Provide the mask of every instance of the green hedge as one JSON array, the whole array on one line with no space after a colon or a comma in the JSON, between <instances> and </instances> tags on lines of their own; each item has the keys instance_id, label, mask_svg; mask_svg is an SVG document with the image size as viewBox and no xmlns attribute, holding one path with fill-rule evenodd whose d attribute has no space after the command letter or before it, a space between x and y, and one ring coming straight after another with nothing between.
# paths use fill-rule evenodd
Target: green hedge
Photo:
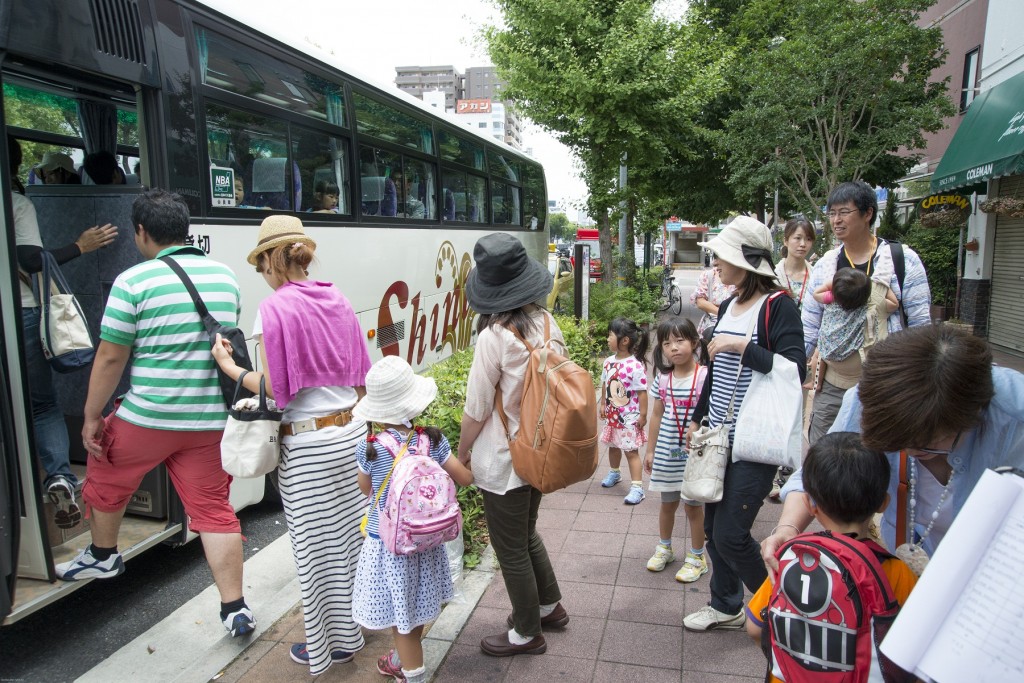
<instances>
[{"instance_id":1,"label":"green hedge","mask_svg":"<svg viewBox=\"0 0 1024 683\"><path fill-rule=\"evenodd\" d=\"M473 348L470 347L454 354L447 359L431 367L425 374L434 378L438 386L437 397L420 419L420 424L438 427L443 432L449 441L454 456L458 451L462 415L464 411L468 373L473 357ZM482 494L476 486L460 487L458 497L464 520L463 537L465 546L464 559L466 568L473 568L479 564L481 553L488 541L486 526L484 520Z\"/></svg>"}]
</instances>

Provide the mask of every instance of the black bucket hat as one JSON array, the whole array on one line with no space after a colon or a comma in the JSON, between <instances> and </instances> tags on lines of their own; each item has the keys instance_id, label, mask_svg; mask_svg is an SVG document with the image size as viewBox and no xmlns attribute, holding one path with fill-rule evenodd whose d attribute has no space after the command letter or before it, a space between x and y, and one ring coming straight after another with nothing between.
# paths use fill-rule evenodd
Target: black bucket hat
<instances>
[{"instance_id":1,"label":"black bucket hat","mask_svg":"<svg viewBox=\"0 0 1024 683\"><path fill-rule=\"evenodd\" d=\"M479 239L474 248L474 260L476 265L469 273L466 284L467 299L472 309L482 314L492 314L513 310L542 299L550 292L553 285L553 278L544 265L529 257L523 244L513 236L503 233L493 233Z\"/></svg>"}]
</instances>

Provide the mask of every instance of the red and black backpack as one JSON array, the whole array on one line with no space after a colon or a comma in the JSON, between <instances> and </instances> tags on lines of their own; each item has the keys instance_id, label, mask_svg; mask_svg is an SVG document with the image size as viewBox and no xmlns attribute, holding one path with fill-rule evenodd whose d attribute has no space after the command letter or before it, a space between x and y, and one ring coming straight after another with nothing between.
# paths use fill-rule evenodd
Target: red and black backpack
<instances>
[{"instance_id":1,"label":"red and black backpack","mask_svg":"<svg viewBox=\"0 0 1024 683\"><path fill-rule=\"evenodd\" d=\"M762 647L768 660L768 673L788 683L866 683L871 680L899 683L914 681L914 677L896 666L881 654L878 647L898 613L899 606L881 562L893 556L872 540L860 541L825 531L799 535L784 545L778 553L779 571L768 605L762 612Z\"/></svg>"}]
</instances>

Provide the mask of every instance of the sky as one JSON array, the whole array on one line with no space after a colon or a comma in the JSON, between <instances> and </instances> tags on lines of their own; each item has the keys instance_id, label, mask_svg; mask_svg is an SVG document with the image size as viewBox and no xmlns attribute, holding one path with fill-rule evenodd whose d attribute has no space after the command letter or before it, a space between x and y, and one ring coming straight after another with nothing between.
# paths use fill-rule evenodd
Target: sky
<instances>
[{"instance_id":1,"label":"sky","mask_svg":"<svg viewBox=\"0 0 1024 683\"><path fill-rule=\"evenodd\" d=\"M235 19L258 27L273 26L277 37L282 37L292 44L311 43L334 55L344 64L351 64L354 75L368 77L381 86L394 88L395 66L452 64L463 73L467 67L489 65L490 61L479 35L483 26L500 21L500 13L486 0L392 0L388 2L300 0L201 0ZM523 144L545 168L549 197L567 208L567 213L574 219L587 194L574 156L551 135L529 122L524 129Z\"/></svg>"}]
</instances>

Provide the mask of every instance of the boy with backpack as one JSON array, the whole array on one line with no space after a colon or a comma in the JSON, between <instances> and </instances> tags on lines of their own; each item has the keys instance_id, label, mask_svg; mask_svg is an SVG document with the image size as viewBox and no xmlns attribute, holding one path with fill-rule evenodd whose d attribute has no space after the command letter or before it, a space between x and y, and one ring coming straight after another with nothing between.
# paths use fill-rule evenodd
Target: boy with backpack
<instances>
[{"instance_id":1,"label":"boy with backpack","mask_svg":"<svg viewBox=\"0 0 1024 683\"><path fill-rule=\"evenodd\" d=\"M769 665L769 682L831 681L857 683L882 679L888 683L914 679L887 660L877 648L917 580L905 563L888 553L872 537L870 528L873 517L888 505L889 463L883 454L864 447L857 433L839 432L826 435L811 447L803 466L804 487L810 501L810 510L826 531L800 534L779 549L779 570L773 581L767 579L746 606L747 633L763 646Z\"/></svg>"}]
</instances>

